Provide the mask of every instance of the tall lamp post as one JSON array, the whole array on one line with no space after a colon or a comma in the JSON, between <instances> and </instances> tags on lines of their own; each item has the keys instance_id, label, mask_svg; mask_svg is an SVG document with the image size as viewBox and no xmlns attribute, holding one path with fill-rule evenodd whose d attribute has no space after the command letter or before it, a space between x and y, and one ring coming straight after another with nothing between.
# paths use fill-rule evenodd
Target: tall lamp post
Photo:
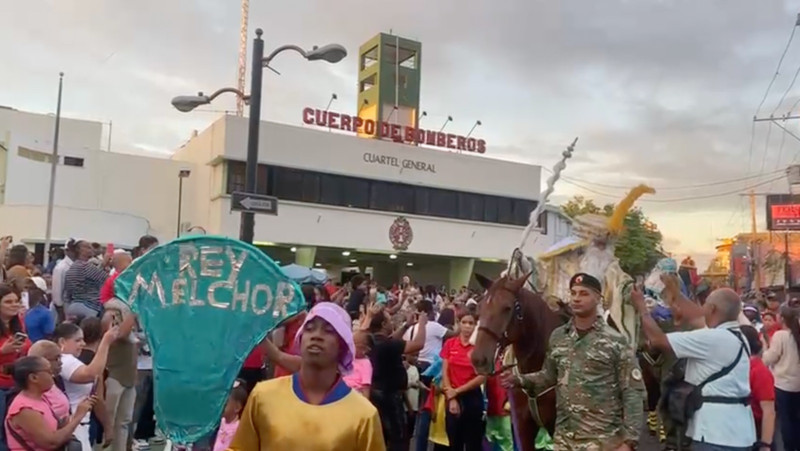
<instances>
[{"instance_id":1,"label":"tall lamp post","mask_svg":"<svg viewBox=\"0 0 800 451\"><path fill-rule=\"evenodd\" d=\"M178 175L179 181L178 201L177 222L177 230L176 237L180 237L181 233L182 199L183 183L184 179L189 177L191 171L187 169L180 170Z\"/></svg>"},{"instance_id":2,"label":"tall lamp post","mask_svg":"<svg viewBox=\"0 0 800 451\"><path fill-rule=\"evenodd\" d=\"M50 248L52 237L52 226L54 205L55 185L57 168L59 160L58 151L60 126L62 95L64 72L59 72L59 84L53 144L53 151L51 159L51 171L47 209L44 253L43 260L45 266L49 261Z\"/></svg>"},{"instance_id":3,"label":"tall lamp post","mask_svg":"<svg viewBox=\"0 0 800 451\"><path fill-rule=\"evenodd\" d=\"M262 80L263 68L268 67L270 63L279 53L289 50L295 51L309 61L315 61L322 60L331 63L336 63L342 60L347 54L346 48L338 44L330 44L320 47L314 47L310 50L305 50L295 45L285 45L277 48L264 58L264 42L262 38L263 31L259 27L256 31L256 37L253 42L253 46L250 95L248 95L234 88L222 88L210 96L206 96L200 93L196 96L177 96L172 101L172 105L181 112L187 112L191 111L199 106L208 104L217 96L225 92L232 92L242 99L249 102L248 141L245 180L245 189L247 193L255 193L257 172L261 106ZM241 212L240 240L252 244L254 237L254 212Z\"/></svg>"}]
</instances>

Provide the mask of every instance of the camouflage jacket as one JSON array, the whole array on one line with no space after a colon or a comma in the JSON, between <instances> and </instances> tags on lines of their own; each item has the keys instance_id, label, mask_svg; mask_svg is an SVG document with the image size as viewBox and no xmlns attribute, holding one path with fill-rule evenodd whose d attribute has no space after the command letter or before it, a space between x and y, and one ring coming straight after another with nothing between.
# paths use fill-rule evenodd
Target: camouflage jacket
<instances>
[{"instance_id":1,"label":"camouflage jacket","mask_svg":"<svg viewBox=\"0 0 800 451\"><path fill-rule=\"evenodd\" d=\"M557 397L557 415L554 442L557 450L590 450L613 449L627 441L638 442L640 429L643 423L644 382L634 352L621 334L608 326L599 316L592 329L581 337L571 321L555 330L550 337L548 351L542 371L520 376L521 386L532 397L554 386Z\"/></svg>"}]
</instances>

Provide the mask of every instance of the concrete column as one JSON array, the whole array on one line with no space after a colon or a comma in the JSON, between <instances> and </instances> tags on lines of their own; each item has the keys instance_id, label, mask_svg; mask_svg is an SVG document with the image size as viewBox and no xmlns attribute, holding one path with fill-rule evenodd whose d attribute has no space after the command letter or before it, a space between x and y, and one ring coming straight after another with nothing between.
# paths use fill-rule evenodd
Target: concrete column
<instances>
[{"instance_id":1,"label":"concrete column","mask_svg":"<svg viewBox=\"0 0 800 451\"><path fill-rule=\"evenodd\" d=\"M450 261L449 284L448 289L458 289L462 286L468 286L472 275L475 260L467 258L452 258Z\"/></svg>"},{"instance_id":2,"label":"concrete column","mask_svg":"<svg viewBox=\"0 0 800 451\"><path fill-rule=\"evenodd\" d=\"M295 263L301 266L312 268L315 262L316 247L297 247L295 255Z\"/></svg>"}]
</instances>

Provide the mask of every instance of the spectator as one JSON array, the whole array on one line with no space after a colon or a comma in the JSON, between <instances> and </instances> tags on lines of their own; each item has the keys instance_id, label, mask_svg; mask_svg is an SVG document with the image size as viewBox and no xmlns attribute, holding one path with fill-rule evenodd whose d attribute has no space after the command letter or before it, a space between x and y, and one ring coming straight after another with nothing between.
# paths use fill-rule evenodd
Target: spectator
<instances>
[{"instance_id":1,"label":"spectator","mask_svg":"<svg viewBox=\"0 0 800 451\"><path fill-rule=\"evenodd\" d=\"M58 262L65 257L63 248L58 247L50 249L50 257L47 265L44 270L44 274L48 274L52 275L54 269Z\"/></svg>"},{"instance_id":2,"label":"spectator","mask_svg":"<svg viewBox=\"0 0 800 451\"><path fill-rule=\"evenodd\" d=\"M136 397L137 353L137 342L129 338L136 321L136 317L125 304L115 299L106 303L106 310L103 315L101 326L103 331L108 331L118 326L118 338L111 343L108 354L105 406L108 417L108 430L113 451L124 451L127 445L130 427L132 421Z\"/></svg>"},{"instance_id":3,"label":"spectator","mask_svg":"<svg viewBox=\"0 0 800 451\"><path fill-rule=\"evenodd\" d=\"M54 412L58 418L67 418L70 414L70 406L69 401L64 391L63 381L60 376L62 367L60 358L61 354L60 350L56 344L49 340L40 340L33 344L30 349L28 355L36 357L42 357L50 363L54 380L54 384L51 389L43 393L44 400L52 407Z\"/></svg>"},{"instance_id":4,"label":"spectator","mask_svg":"<svg viewBox=\"0 0 800 451\"><path fill-rule=\"evenodd\" d=\"M63 259L57 263L53 271L52 279L51 300L51 310L57 313L57 319L64 320L64 306L68 304L70 299L65 291L65 282L66 274L71 267L76 257L76 241L73 239L69 239L64 246L65 255Z\"/></svg>"},{"instance_id":5,"label":"spectator","mask_svg":"<svg viewBox=\"0 0 800 451\"><path fill-rule=\"evenodd\" d=\"M25 327L27 331L29 340L33 343L43 339L49 338L53 332L55 327L55 318L49 308L46 295L47 287L45 280L40 277L32 277L27 279L25 288L28 294L29 309L25 314Z\"/></svg>"},{"instance_id":6,"label":"spectator","mask_svg":"<svg viewBox=\"0 0 800 451\"><path fill-rule=\"evenodd\" d=\"M346 304L346 310L350 315L352 320L358 320L364 306L367 293L367 288L366 279L360 275L354 275L350 281L352 289L350 296Z\"/></svg>"},{"instance_id":7,"label":"spectator","mask_svg":"<svg viewBox=\"0 0 800 451\"><path fill-rule=\"evenodd\" d=\"M775 404L780 431L786 451L793 451L800 450L800 329L798 309L789 305L784 305L780 310L780 317L782 324L782 329L775 332L768 348L764 353L763 360L766 365L772 367L775 381Z\"/></svg>"},{"instance_id":8,"label":"spectator","mask_svg":"<svg viewBox=\"0 0 800 451\"><path fill-rule=\"evenodd\" d=\"M88 317L98 317L102 310L102 306L99 300L100 296L100 290L108 276L106 272L89 262L93 255L93 249L87 241L80 241L76 244L77 258L65 275L65 290L71 300L65 311L68 317L79 320Z\"/></svg>"},{"instance_id":9,"label":"spectator","mask_svg":"<svg viewBox=\"0 0 800 451\"><path fill-rule=\"evenodd\" d=\"M772 374L761 359L762 345L758 332L753 326L741 326L742 332L746 338L751 351L750 364L750 384L751 392L750 403L755 421L757 444L754 451L768 451L772 449L776 418L775 407L775 398L774 379Z\"/></svg>"},{"instance_id":10,"label":"spectator","mask_svg":"<svg viewBox=\"0 0 800 451\"><path fill-rule=\"evenodd\" d=\"M403 362L403 355L417 353L424 347L428 320L426 315L409 314L406 323L396 331L392 331L392 323L387 310L373 306L368 311L364 323L374 340L372 350L369 355L373 369L373 377L370 395L370 399L377 408L380 416L386 447L389 451L401 450L404 446L406 429L405 420L404 395L408 384L406 371ZM413 339L407 342L401 339L406 330L414 325L418 316L419 331Z\"/></svg>"},{"instance_id":11,"label":"spectator","mask_svg":"<svg viewBox=\"0 0 800 451\"><path fill-rule=\"evenodd\" d=\"M20 391L9 406L5 426L10 450L54 450L64 447L79 427L83 417L91 410L96 401L94 397L83 399L75 405L75 413L69 418L57 417L54 411L44 398L44 394L50 390L54 384L51 365L44 357L22 357L8 369ZM62 422L66 423L59 427Z\"/></svg>"},{"instance_id":12,"label":"spectator","mask_svg":"<svg viewBox=\"0 0 800 451\"><path fill-rule=\"evenodd\" d=\"M354 335L355 357L353 363L353 371L349 374L344 376L343 379L348 386L357 391L369 399L373 372L371 362L367 356L371 350L372 344L372 337L364 331L357 331Z\"/></svg>"},{"instance_id":13,"label":"spectator","mask_svg":"<svg viewBox=\"0 0 800 451\"><path fill-rule=\"evenodd\" d=\"M644 304L643 297L634 301L646 336L653 348L674 353L678 359L687 359L685 381L696 386L705 383L711 376L718 375L717 379L708 381L702 389L703 403L689 421L685 434L693 440L692 451L747 449L756 442L754 418L749 404L750 386L749 380L750 366L746 345L740 329L738 320L741 313L741 301L737 293L727 288L717 289L710 294L702 308L682 295L677 276L662 276L665 286L662 296L670 304L676 319L695 329L685 332L673 332L666 335L655 322ZM727 367L731 368L727 375L723 370Z\"/></svg>"},{"instance_id":14,"label":"spectator","mask_svg":"<svg viewBox=\"0 0 800 451\"><path fill-rule=\"evenodd\" d=\"M296 339L300 349L301 370L290 376L273 379L259 384L252 392L243 413L238 429L230 446L230 451L317 449L378 451L384 449L379 417L375 408L362 396L351 389L339 377L352 370L354 347L349 313L332 303L320 303L310 311ZM308 427L309 423L315 426L312 434Z\"/></svg>"},{"instance_id":15,"label":"spectator","mask_svg":"<svg viewBox=\"0 0 800 451\"><path fill-rule=\"evenodd\" d=\"M103 375L95 379L92 387L98 399L90 416L89 439L92 446L103 443L104 447L110 443L113 430L105 405L106 382L108 371L104 370ZM92 317L83 319L79 325L83 333L85 344L78 357L83 364L90 365L95 356L103 335L102 327L100 319Z\"/></svg>"},{"instance_id":16,"label":"spectator","mask_svg":"<svg viewBox=\"0 0 800 451\"><path fill-rule=\"evenodd\" d=\"M238 428L241 414L246 404L248 396L248 391L244 384L244 381L238 380L235 383L226 403L221 421L214 445L213 451L224 451L228 449Z\"/></svg>"},{"instance_id":17,"label":"spectator","mask_svg":"<svg viewBox=\"0 0 800 451\"><path fill-rule=\"evenodd\" d=\"M0 368L11 364L20 357L26 356L31 344L25 333L24 323L19 314L21 305L17 294L11 285L0 284ZM5 394L15 386L11 375L3 373L0 377L0 413L4 413L5 401Z\"/></svg>"},{"instance_id":18,"label":"spectator","mask_svg":"<svg viewBox=\"0 0 800 451\"><path fill-rule=\"evenodd\" d=\"M451 338L446 342L440 353L443 362L442 377L442 387L447 401L446 426L447 434L450 444L450 451L481 451L482 443L485 429L484 416L484 403L481 386L486 380L485 376L478 376L470 359L474 345L470 344L470 338L475 328L477 320L474 314L466 313L459 318L459 336Z\"/></svg>"},{"instance_id":19,"label":"spectator","mask_svg":"<svg viewBox=\"0 0 800 451\"><path fill-rule=\"evenodd\" d=\"M6 268L6 282L14 285L16 292L21 293L24 289L25 281L32 275L30 271L30 253L28 249L25 245L20 244L12 246L8 252Z\"/></svg>"},{"instance_id":20,"label":"spectator","mask_svg":"<svg viewBox=\"0 0 800 451\"><path fill-rule=\"evenodd\" d=\"M128 253L124 251L115 251L111 258L111 264L114 271L114 274L107 278L100 291L99 299L102 304L104 304L114 296L115 292L114 284L117 278L132 262L132 256Z\"/></svg>"},{"instance_id":21,"label":"spectator","mask_svg":"<svg viewBox=\"0 0 800 451\"><path fill-rule=\"evenodd\" d=\"M116 337L118 332L117 328L113 328L103 335L94 357L89 365L82 363L78 358L85 345L83 331L73 323L62 323L56 327L54 335L62 351L61 359L62 365L61 375L64 381L66 394L74 411L82 400L90 395L93 385L98 378L102 377L107 361L109 346ZM91 449L89 434L90 416L86 415L75 431L75 435L86 451Z\"/></svg>"}]
</instances>

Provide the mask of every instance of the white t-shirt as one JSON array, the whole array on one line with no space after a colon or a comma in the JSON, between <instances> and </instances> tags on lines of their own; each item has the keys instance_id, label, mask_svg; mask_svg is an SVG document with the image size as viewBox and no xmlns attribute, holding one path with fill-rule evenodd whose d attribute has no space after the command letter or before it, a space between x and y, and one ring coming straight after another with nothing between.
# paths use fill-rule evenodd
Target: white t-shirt
<instances>
[{"instance_id":1,"label":"white t-shirt","mask_svg":"<svg viewBox=\"0 0 800 451\"><path fill-rule=\"evenodd\" d=\"M706 328L685 332L674 332L666 335L677 358L687 358L685 377L686 382L697 385L734 361L743 342L728 330L740 332L738 322L726 322L715 328ZM686 433L692 439L714 445L736 447L750 447L756 440L754 421L750 405L738 404L724 404L705 402L690 421ZM749 356L744 352L738 363L730 373L704 386L702 392L703 396L745 397L750 395L749 374Z\"/></svg>"},{"instance_id":2,"label":"white t-shirt","mask_svg":"<svg viewBox=\"0 0 800 451\"><path fill-rule=\"evenodd\" d=\"M82 384L74 383L70 381L71 376L80 368L86 365L77 358L70 354L61 354L61 361L62 365L61 376L64 382L65 392L69 400L71 411L75 413L78 404L86 398L90 396L93 383L86 383ZM84 423L89 421L90 414L87 413L85 418L80 423Z\"/></svg>"},{"instance_id":3,"label":"white t-shirt","mask_svg":"<svg viewBox=\"0 0 800 451\"><path fill-rule=\"evenodd\" d=\"M405 394L408 400L408 403L413 411L416 412L419 410L419 388L408 388ZM419 373L418 369L414 365L410 365L407 369L408 387L415 387L420 380Z\"/></svg>"},{"instance_id":4,"label":"white t-shirt","mask_svg":"<svg viewBox=\"0 0 800 451\"><path fill-rule=\"evenodd\" d=\"M430 363L435 362L435 357L439 355L441 351L444 337L448 329L436 322L429 321L426 325L424 348L419 352L419 361ZM414 325L412 328L406 331L403 337L404 341L411 341L413 337L417 335L418 325Z\"/></svg>"}]
</instances>

